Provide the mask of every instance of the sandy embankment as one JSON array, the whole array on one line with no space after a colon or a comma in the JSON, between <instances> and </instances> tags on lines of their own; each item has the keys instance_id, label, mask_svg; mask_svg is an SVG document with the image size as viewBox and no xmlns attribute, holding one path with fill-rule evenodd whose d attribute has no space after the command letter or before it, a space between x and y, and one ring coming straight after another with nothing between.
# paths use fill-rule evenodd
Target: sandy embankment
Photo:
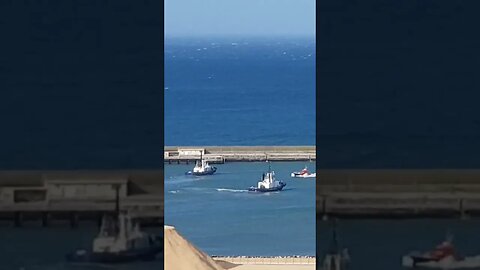
<instances>
[{"instance_id":1,"label":"sandy embankment","mask_svg":"<svg viewBox=\"0 0 480 270\"><path fill-rule=\"evenodd\" d=\"M315 265L254 265L250 264L246 265L242 265L221 261L216 262L209 256L197 248L184 238L171 226L164 226L164 257L165 263L164 265L166 270L224 270L228 269L241 270L293 270L297 269L301 270L306 269L312 270L315 269Z\"/></svg>"},{"instance_id":2,"label":"sandy embankment","mask_svg":"<svg viewBox=\"0 0 480 270\"><path fill-rule=\"evenodd\" d=\"M165 262L164 265L166 270L224 270L224 268L219 266L214 260L194 246L179 234L177 232L174 227L168 226L164 226L164 258Z\"/></svg>"}]
</instances>

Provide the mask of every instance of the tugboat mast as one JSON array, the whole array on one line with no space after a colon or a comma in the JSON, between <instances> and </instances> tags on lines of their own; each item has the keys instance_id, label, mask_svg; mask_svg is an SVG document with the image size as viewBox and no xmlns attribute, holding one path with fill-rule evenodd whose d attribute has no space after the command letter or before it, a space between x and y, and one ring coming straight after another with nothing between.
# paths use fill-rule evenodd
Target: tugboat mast
<instances>
[{"instance_id":1,"label":"tugboat mast","mask_svg":"<svg viewBox=\"0 0 480 270\"><path fill-rule=\"evenodd\" d=\"M119 220L118 219L120 215L120 200L119 196L120 186L119 184L115 184L114 186L115 190L115 220ZM117 223L119 222L116 222L114 227L115 229L115 233L118 234L120 230L120 224Z\"/></svg>"},{"instance_id":2,"label":"tugboat mast","mask_svg":"<svg viewBox=\"0 0 480 270\"><path fill-rule=\"evenodd\" d=\"M114 184L115 192L115 213L117 217L120 213L120 209L119 202L120 204L119 200L120 202L119 195L120 185L116 184L115 186Z\"/></svg>"},{"instance_id":3,"label":"tugboat mast","mask_svg":"<svg viewBox=\"0 0 480 270\"><path fill-rule=\"evenodd\" d=\"M330 252L334 253L334 254L339 252L337 236L336 227L336 222L334 222L333 227L333 234L331 246L331 250Z\"/></svg>"}]
</instances>

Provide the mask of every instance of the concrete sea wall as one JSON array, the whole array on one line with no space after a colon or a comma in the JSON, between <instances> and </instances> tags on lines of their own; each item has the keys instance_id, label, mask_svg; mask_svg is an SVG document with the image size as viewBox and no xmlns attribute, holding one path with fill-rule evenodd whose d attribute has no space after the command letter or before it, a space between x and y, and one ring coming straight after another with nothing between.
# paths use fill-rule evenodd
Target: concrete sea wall
<instances>
[{"instance_id":1,"label":"concrete sea wall","mask_svg":"<svg viewBox=\"0 0 480 270\"><path fill-rule=\"evenodd\" d=\"M317 214L325 218L332 216L358 218L372 217L377 218L442 217L459 217L480 216L480 170L317 170Z\"/></svg>"},{"instance_id":2,"label":"concrete sea wall","mask_svg":"<svg viewBox=\"0 0 480 270\"><path fill-rule=\"evenodd\" d=\"M164 158L165 162L170 163L193 162L201 157L212 163L236 162L241 161L297 161L316 160L316 150L315 146L171 146L165 147L164 154Z\"/></svg>"}]
</instances>

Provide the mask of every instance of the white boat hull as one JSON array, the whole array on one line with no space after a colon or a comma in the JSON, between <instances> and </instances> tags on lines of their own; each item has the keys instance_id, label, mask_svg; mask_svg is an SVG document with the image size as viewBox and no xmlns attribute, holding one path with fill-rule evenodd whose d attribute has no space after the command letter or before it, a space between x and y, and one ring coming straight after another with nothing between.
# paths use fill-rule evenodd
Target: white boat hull
<instances>
[{"instance_id":1,"label":"white boat hull","mask_svg":"<svg viewBox=\"0 0 480 270\"><path fill-rule=\"evenodd\" d=\"M316 173L308 174L303 174L291 173L291 177L296 178L314 178L316 177Z\"/></svg>"},{"instance_id":2,"label":"white boat hull","mask_svg":"<svg viewBox=\"0 0 480 270\"><path fill-rule=\"evenodd\" d=\"M444 270L453 269L458 270L465 269L469 269L471 270L476 269L480 269L480 256L468 257L464 258L461 260L456 260L450 256L438 261L433 261L415 262L414 258L410 255L402 257L402 265L403 267L419 269L440 269Z\"/></svg>"}]
</instances>

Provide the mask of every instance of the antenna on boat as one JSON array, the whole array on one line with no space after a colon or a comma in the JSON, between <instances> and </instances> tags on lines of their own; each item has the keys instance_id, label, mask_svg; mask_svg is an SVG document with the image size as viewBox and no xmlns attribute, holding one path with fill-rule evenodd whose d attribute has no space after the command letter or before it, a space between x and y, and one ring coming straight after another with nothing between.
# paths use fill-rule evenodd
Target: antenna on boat
<instances>
[{"instance_id":1,"label":"antenna on boat","mask_svg":"<svg viewBox=\"0 0 480 270\"><path fill-rule=\"evenodd\" d=\"M337 222L335 218L333 221L332 227L333 225L332 232L332 240L330 248L331 249L330 252L335 253L337 253L339 251L338 248L337 229Z\"/></svg>"},{"instance_id":2,"label":"antenna on boat","mask_svg":"<svg viewBox=\"0 0 480 270\"><path fill-rule=\"evenodd\" d=\"M119 207L120 201L119 196L120 186L119 184L115 184L114 186L115 190L115 212L116 216L118 216L120 211L120 205Z\"/></svg>"},{"instance_id":3,"label":"antenna on boat","mask_svg":"<svg viewBox=\"0 0 480 270\"><path fill-rule=\"evenodd\" d=\"M335 244L338 242L337 236L336 225L334 225L333 232L333 240Z\"/></svg>"},{"instance_id":4,"label":"antenna on boat","mask_svg":"<svg viewBox=\"0 0 480 270\"><path fill-rule=\"evenodd\" d=\"M454 237L450 230L447 230L446 234L446 238L445 240L450 243L452 243L454 238Z\"/></svg>"},{"instance_id":5,"label":"antenna on boat","mask_svg":"<svg viewBox=\"0 0 480 270\"><path fill-rule=\"evenodd\" d=\"M337 233L336 231L337 227L336 220L334 220L333 223L333 238L336 242L337 238Z\"/></svg>"},{"instance_id":6,"label":"antenna on boat","mask_svg":"<svg viewBox=\"0 0 480 270\"><path fill-rule=\"evenodd\" d=\"M114 184L113 187L115 190L115 218L118 219L120 215L120 197L119 199L120 184ZM117 233L118 234L120 230L119 226L121 225L117 223L115 223L114 227L115 233Z\"/></svg>"}]
</instances>

